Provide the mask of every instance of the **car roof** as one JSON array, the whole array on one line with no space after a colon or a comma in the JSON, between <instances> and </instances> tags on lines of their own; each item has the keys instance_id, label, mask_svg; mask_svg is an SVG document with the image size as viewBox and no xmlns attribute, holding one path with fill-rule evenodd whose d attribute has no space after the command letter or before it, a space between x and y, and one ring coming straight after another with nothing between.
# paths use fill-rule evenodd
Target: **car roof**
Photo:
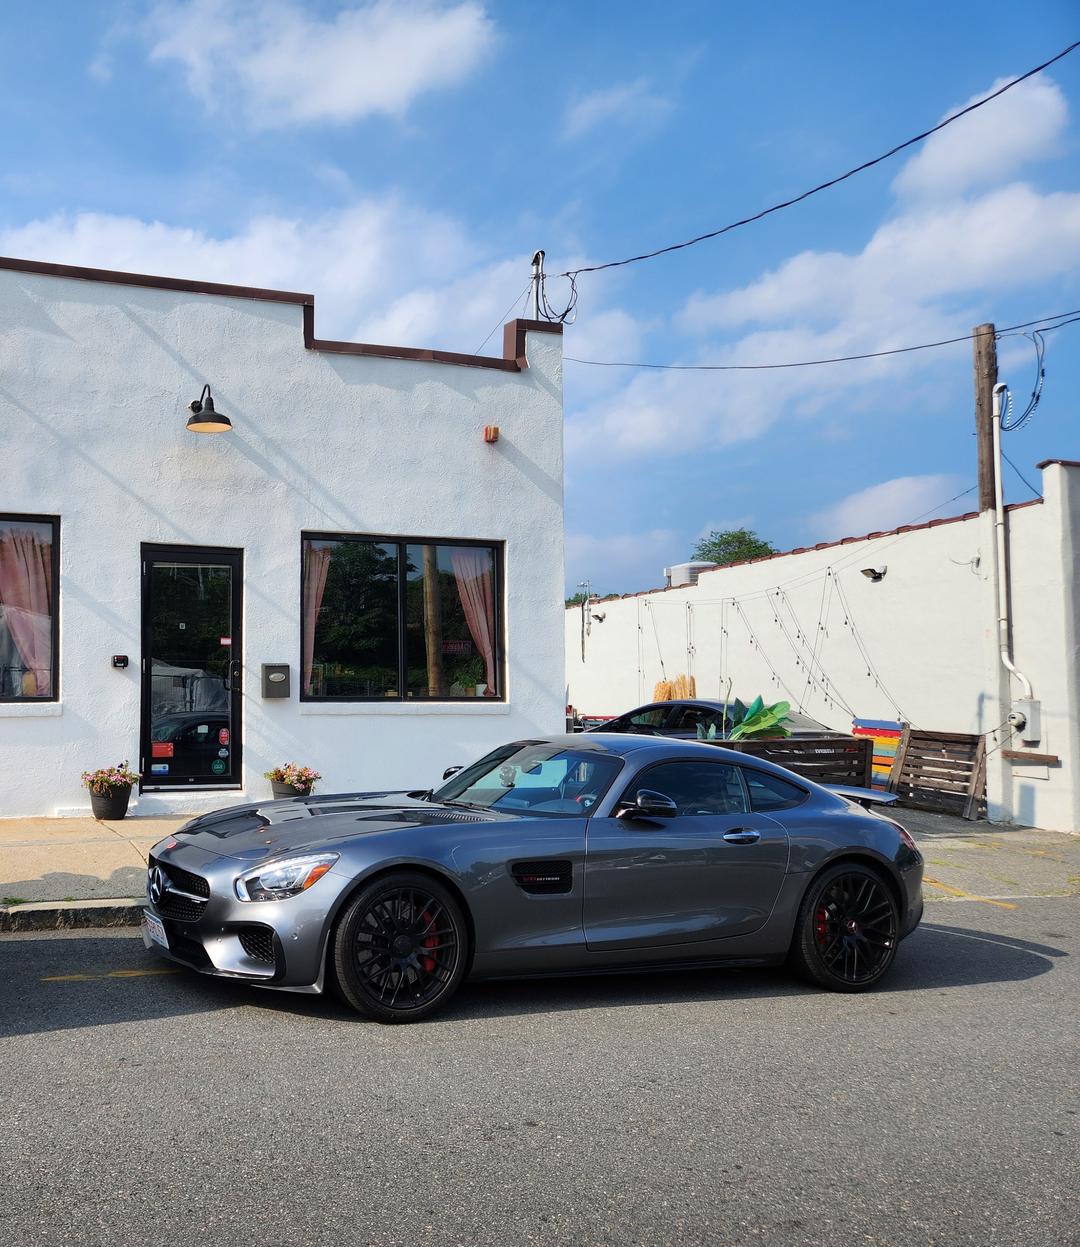
<instances>
[{"instance_id":1,"label":"car roof","mask_svg":"<svg viewBox=\"0 0 1080 1247\"><path fill-rule=\"evenodd\" d=\"M645 703L624 713L620 718L650 709L682 707L694 707L719 712L725 709L725 702L718 700L699 698L682 698L664 702ZM808 728L829 732L835 731L801 711L789 710L786 722L803 729ZM726 705L730 707L736 699L732 698Z\"/></svg>"},{"instance_id":2,"label":"car roof","mask_svg":"<svg viewBox=\"0 0 1080 1247\"><path fill-rule=\"evenodd\" d=\"M596 752L619 756L648 753L659 753L673 758L684 757L706 757L710 760L756 766L783 773L783 768L776 767L767 760L726 748L718 744L653 735L634 735L593 731L586 733L566 734L516 741L514 745L550 744L578 752Z\"/></svg>"}]
</instances>

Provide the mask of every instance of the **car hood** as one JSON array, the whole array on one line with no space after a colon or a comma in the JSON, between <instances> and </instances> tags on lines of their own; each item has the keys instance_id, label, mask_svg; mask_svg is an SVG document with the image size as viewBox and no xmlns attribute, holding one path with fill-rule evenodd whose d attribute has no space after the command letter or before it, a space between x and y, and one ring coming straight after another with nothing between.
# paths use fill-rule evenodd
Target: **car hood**
<instances>
[{"instance_id":1,"label":"car hood","mask_svg":"<svg viewBox=\"0 0 1080 1247\"><path fill-rule=\"evenodd\" d=\"M475 811L423 800L418 795L396 792L288 799L225 809L197 817L173 835L176 842L247 862L259 861L289 852L306 852L333 847L337 842L363 835L406 830L426 826L451 826L509 820L515 816L487 811Z\"/></svg>"}]
</instances>

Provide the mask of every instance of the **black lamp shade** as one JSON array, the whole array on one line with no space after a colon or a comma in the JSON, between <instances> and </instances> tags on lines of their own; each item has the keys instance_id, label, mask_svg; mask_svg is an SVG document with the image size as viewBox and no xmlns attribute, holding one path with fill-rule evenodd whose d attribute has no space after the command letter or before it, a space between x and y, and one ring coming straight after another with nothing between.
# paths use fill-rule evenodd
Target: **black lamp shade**
<instances>
[{"instance_id":1,"label":"black lamp shade","mask_svg":"<svg viewBox=\"0 0 1080 1247\"><path fill-rule=\"evenodd\" d=\"M199 433L218 433L231 431L232 425L228 417L215 411L213 400L208 386L204 388L203 396L190 404L191 415L187 422L187 430Z\"/></svg>"}]
</instances>

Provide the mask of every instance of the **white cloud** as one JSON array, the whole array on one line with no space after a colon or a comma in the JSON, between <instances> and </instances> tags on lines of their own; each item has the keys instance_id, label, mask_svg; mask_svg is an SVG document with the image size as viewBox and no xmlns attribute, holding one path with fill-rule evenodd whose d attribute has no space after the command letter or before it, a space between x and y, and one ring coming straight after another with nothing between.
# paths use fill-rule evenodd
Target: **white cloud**
<instances>
[{"instance_id":1,"label":"white cloud","mask_svg":"<svg viewBox=\"0 0 1080 1247\"><path fill-rule=\"evenodd\" d=\"M673 528L659 528L639 533L611 535L603 537L585 533L567 533L565 550L567 594L572 595L581 581L588 580L597 594L632 591L632 587L655 587L663 584L663 568L688 556L685 541Z\"/></svg>"},{"instance_id":2,"label":"white cloud","mask_svg":"<svg viewBox=\"0 0 1080 1247\"><path fill-rule=\"evenodd\" d=\"M322 338L441 348L469 353L478 350L491 330L483 354L502 355L502 322L522 313L522 293L529 277L529 255L495 258L454 219L421 210L394 195L356 200L342 208L310 219L268 215L256 216L234 233L220 236L156 221L98 213L62 214L0 231L0 254L76 265L309 292L315 296L316 332ZM641 329L630 315L593 302L583 338L586 348L605 351L617 343L636 352Z\"/></svg>"},{"instance_id":3,"label":"white cloud","mask_svg":"<svg viewBox=\"0 0 1080 1247\"><path fill-rule=\"evenodd\" d=\"M377 340L472 351L506 306L513 282L526 280L529 258L492 265L456 221L419 210L394 196L357 201L340 210L307 220L267 215L255 217L235 233L217 238L199 230L105 214L59 215L0 232L0 253L26 258L231 283L307 291L316 295L316 330L320 337ZM443 273L443 286L427 288L431 272ZM424 292L427 299L412 299L409 290Z\"/></svg>"},{"instance_id":4,"label":"white cloud","mask_svg":"<svg viewBox=\"0 0 1080 1247\"><path fill-rule=\"evenodd\" d=\"M326 19L293 0L244 3L240 0L169 0L156 7L146 25L152 61L179 61L185 71L188 88L211 112L236 101L254 129L317 122L349 122L375 114L402 115L419 95L462 82L479 64L495 42L495 30L482 5L471 0L448 5L432 0L380 0L347 8Z\"/></svg>"},{"instance_id":5,"label":"white cloud","mask_svg":"<svg viewBox=\"0 0 1080 1247\"><path fill-rule=\"evenodd\" d=\"M1052 79L1041 77L1028 80L929 138L905 165L892 185L900 195L940 197L959 194L975 186L1012 179L1020 167L1054 154L1067 124L1068 107L1064 94ZM1004 85L1008 78L1001 78L988 90L967 101L961 108L987 96Z\"/></svg>"},{"instance_id":6,"label":"white cloud","mask_svg":"<svg viewBox=\"0 0 1080 1247\"><path fill-rule=\"evenodd\" d=\"M646 77L590 93L568 106L564 122L563 137L569 140L576 139L597 127L612 124L631 127L640 130L654 127L665 119L672 109L671 101L655 93Z\"/></svg>"},{"instance_id":7,"label":"white cloud","mask_svg":"<svg viewBox=\"0 0 1080 1247\"><path fill-rule=\"evenodd\" d=\"M1025 84L955 125L958 132L985 112L996 135L986 143L994 158L985 166L946 145L947 129L908 162L896 181L904 196L859 251L802 251L743 287L692 295L672 326L692 340L674 363L737 365L867 354L957 335L991 315L1002 294L1052 280L1066 286L1080 275L1080 192L1045 193L1018 181L960 198L947 197L984 179L1009 179L1024 158L1051 154L1067 121L1064 100L1054 83ZM954 367L965 346L808 369L738 372L616 372L623 384L592 395L568 419L567 444L573 454L640 457L710 451L760 436L780 421L818 420L818 428L836 438L855 409L866 419L901 382L909 388L943 367ZM574 387L586 368L568 363L568 378ZM622 350L606 358L629 358Z\"/></svg>"},{"instance_id":8,"label":"white cloud","mask_svg":"<svg viewBox=\"0 0 1080 1247\"><path fill-rule=\"evenodd\" d=\"M928 513L938 511L962 489L963 483L958 476L946 474L929 474L895 478L854 492L811 517L808 526L822 540L835 540L847 536L860 536L868 532L889 530L928 517Z\"/></svg>"}]
</instances>

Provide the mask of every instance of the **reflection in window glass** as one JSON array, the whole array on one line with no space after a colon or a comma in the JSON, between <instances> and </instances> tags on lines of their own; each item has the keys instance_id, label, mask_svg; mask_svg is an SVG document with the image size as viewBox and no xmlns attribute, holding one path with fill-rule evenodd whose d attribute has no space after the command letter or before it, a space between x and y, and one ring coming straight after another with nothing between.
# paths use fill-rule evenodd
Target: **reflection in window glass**
<instances>
[{"instance_id":1,"label":"reflection in window glass","mask_svg":"<svg viewBox=\"0 0 1080 1247\"><path fill-rule=\"evenodd\" d=\"M359 537L321 537L313 535L303 537L301 698L350 700L414 698L457 699L504 696L500 642L498 547L429 541L410 543Z\"/></svg>"},{"instance_id":2,"label":"reflection in window glass","mask_svg":"<svg viewBox=\"0 0 1080 1247\"><path fill-rule=\"evenodd\" d=\"M500 696L495 611L495 568L492 548L428 543L406 546L406 644L407 690L409 697L451 698Z\"/></svg>"},{"instance_id":3,"label":"reflection in window glass","mask_svg":"<svg viewBox=\"0 0 1080 1247\"><path fill-rule=\"evenodd\" d=\"M398 544L358 540L305 539L303 545L303 653L302 694L309 697L356 699L399 696L398 587Z\"/></svg>"},{"instance_id":4,"label":"reflection in window glass","mask_svg":"<svg viewBox=\"0 0 1080 1247\"><path fill-rule=\"evenodd\" d=\"M644 789L658 792L676 802L678 816L746 813L746 801L736 768L725 763L695 762L664 763L650 768L638 776L625 795L624 800L633 802L639 790Z\"/></svg>"},{"instance_id":5,"label":"reflection in window glass","mask_svg":"<svg viewBox=\"0 0 1080 1247\"><path fill-rule=\"evenodd\" d=\"M754 811L766 812L787 809L801 804L806 798L807 794L804 790L773 775L747 768L743 772L750 796L751 806Z\"/></svg>"},{"instance_id":6,"label":"reflection in window glass","mask_svg":"<svg viewBox=\"0 0 1080 1247\"><path fill-rule=\"evenodd\" d=\"M7 700L56 699L54 640L57 588L54 578L54 544L56 533L53 521L29 520L0 516L0 698Z\"/></svg>"}]
</instances>

